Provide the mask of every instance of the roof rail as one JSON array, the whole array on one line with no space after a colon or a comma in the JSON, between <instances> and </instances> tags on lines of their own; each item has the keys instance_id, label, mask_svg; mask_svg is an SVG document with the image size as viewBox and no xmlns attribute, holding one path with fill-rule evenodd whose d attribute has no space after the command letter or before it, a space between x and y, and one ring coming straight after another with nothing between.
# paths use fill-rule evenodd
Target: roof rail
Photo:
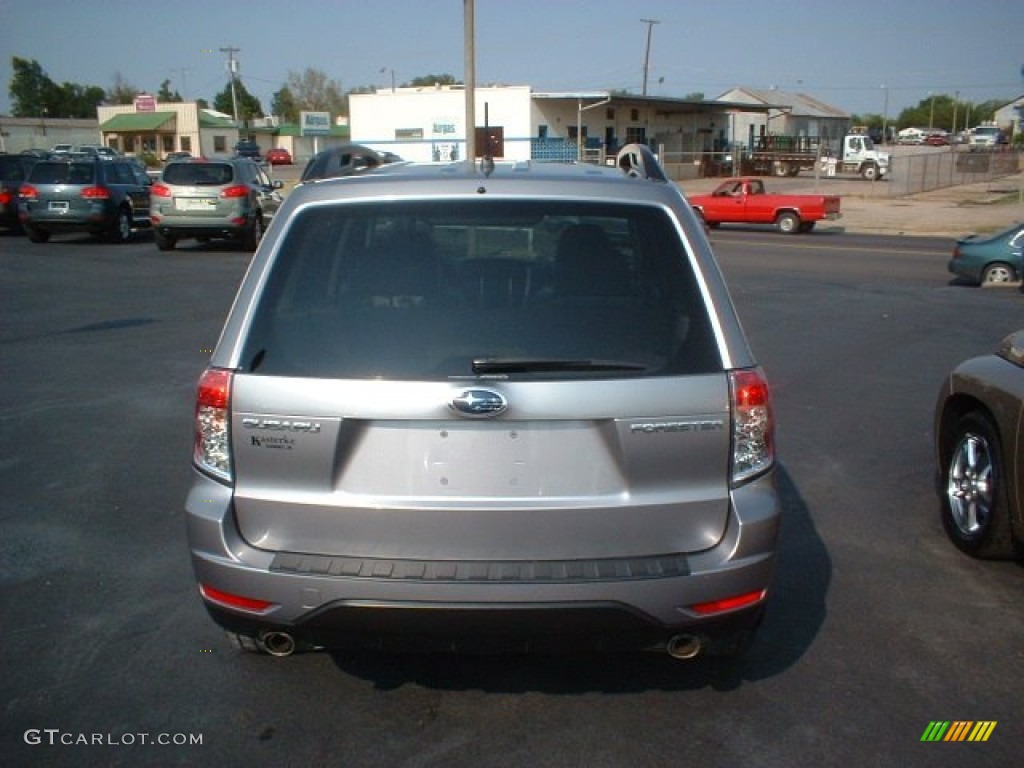
<instances>
[{"instance_id":1,"label":"roof rail","mask_svg":"<svg viewBox=\"0 0 1024 768\"><path fill-rule=\"evenodd\" d=\"M625 146L619 151L616 157L616 164L626 175L664 182L668 181L657 159L648 146L641 144L633 143Z\"/></svg>"}]
</instances>

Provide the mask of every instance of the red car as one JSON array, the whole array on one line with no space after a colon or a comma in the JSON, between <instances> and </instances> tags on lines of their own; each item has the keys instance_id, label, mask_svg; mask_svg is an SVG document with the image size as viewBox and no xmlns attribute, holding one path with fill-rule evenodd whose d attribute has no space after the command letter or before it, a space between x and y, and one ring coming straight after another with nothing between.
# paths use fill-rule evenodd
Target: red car
<instances>
[{"instance_id":1,"label":"red car","mask_svg":"<svg viewBox=\"0 0 1024 768\"><path fill-rule=\"evenodd\" d=\"M290 165L293 161L289 151L283 148L272 148L266 151L266 160L272 165Z\"/></svg>"}]
</instances>

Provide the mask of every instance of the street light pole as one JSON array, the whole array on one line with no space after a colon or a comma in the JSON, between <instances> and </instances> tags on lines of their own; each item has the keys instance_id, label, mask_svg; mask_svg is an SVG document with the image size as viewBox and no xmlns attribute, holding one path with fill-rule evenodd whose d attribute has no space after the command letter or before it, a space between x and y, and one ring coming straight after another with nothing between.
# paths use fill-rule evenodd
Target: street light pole
<instances>
[{"instance_id":1,"label":"street light pole","mask_svg":"<svg viewBox=\"0 0 1024 768\"><path fill-rule=\"evenodd\" d=\"M649 58L651 45L652 27L660 21L648 19L641 19L642 23L648 24L646 43L642 92L643 97L647 95L648 76L649 68Z\"/></svg>"},{"instance_id":2,"label":"street light pole","mask_svg":"<svg viewBox=\"0 0 1024 768\"><path fill-rule=\"evenodd\" d=\"M474 0L464 0L464 48L465 88L466 159L471 167L475 164L476 155L475 120L475 39Z\"/></svg>"},{"instance_id":3,"label":"street light pole","mask_svg":"<svg viewBox=\"0 0 1024 768\"><path fill-rule=\"evenodd\" d=\"M881 87L884 92L883 128L883 134L882 132L883 143L888 143L888 132L887 128L888 120L889 90L884 83Z\"/></svg>"}]
</instances>

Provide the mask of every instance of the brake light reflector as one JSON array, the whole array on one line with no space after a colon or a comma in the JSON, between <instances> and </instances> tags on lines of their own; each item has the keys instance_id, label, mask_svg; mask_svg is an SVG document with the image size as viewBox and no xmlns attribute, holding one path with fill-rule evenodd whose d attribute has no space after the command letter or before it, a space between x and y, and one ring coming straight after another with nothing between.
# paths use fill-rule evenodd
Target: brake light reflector
<instances>
[{"instance_id":1,"label":"brake light reflector","mask_svg":"<svg viewBox=\"0 0 1024 768\"><path fill-rule=\"evenodd\" d=\"M767 381L759 368L730 372L732 423L732 455L731 477L734 485L740 484L770 469L774 462L774 424Z\"/></svg>"},{"instance_id":2,"label":"brake light reflector","mask_svg":"<svg viewBox=\"0 0 1024 768\"><path fill-rule=\"evenodd\" d=\"M194 462L198 468L226 482L232 482L232 467L229 430L231 371L216 369L207 369L198 383L195 416Z\"/></svg>"},{"instance_id":3,"label":"brake light reflector","mask_svg":"<svg viewBox=\"0 0 1024 768\"><path fill-rule=\"evenodd\" d=\"M106 187L98 186L85 187L81 192L80 196L85 199L100 199L105 200L110 198L110 192Z\"/></svg>"},{"instance_id":4,"label":"brake light reflector","mask_svg":"<svg viewBox=\"0 0 1024 768\"><path fill-rule=\"evenodd\" d=\"M694 604L688 607L694 612L703 615L708 615L726 612L756 604L766 597L767 589L762 589L756 591L731 597Z\"/></svg>"},{"instance_id":5,"label":"brake light reflector","mask_svg":"<svg viewBox=\"0 0 1024 768\"><path fill-rule=\"evenodd\" d=\"M246 197L249 191L248 187L244 185L233 185L221 191L220 196L222 198L237 198Z\"/></svg>"},{"instance_id":6,"label":"brake light reflector","mask_svg":"<svg viewBox=\"0 0 1024 768\"><path fill-rule=\"evenodd\" d=\"M206 599L230 607L247 611L262 613L276 604L271 602L224 592L203 584L198 584L200 594Z\"/></svg>"},{"instance_id":7,"label":"brake light reflector","mask_svg":"<svg viewBox=\"0 0 1024 768\"><path fill-rule=\"evenodd\" d=\"M12 199L12 195L6 191L2 191L4 192L0 192L0 204L7 205L11 203Z\"/></svg>"}]
</instances>

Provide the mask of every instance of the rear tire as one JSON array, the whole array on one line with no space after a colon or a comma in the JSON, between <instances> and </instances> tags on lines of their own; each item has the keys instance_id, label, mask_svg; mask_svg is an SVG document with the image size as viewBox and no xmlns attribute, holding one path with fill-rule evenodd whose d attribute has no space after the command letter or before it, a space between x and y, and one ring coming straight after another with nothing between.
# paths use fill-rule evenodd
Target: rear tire
<instances>
[{"instance_id":1,"label":"rear tire","mask_svg":"<svg viewBox=\"0 0 1024 768\"><path fill-rule=\"evenodd\" d=\"M243 246L246 250L253 251L257 249L262 237L263 232L262 211L256 211L254 215L253 221L243 236L242 241Z\"/></svg>"},{"instance_id":2,"label":"rear tire","mask_svg":"<svg viewBox=\"0 0 1024 768\"><path fill-rule=\"evenodd\" d=\"M50 232L46 230L40 229L31 225L26 224L24 227L25 234L30 241L34 243L46 243L50 238Z\"/></svg>"},{"instance_id":3,"label":"rear tire","mask_svg":"<svg viewBox=\"0 0 1024 768\"><path fill-rule=\"evenodd\" d=\"M116 243L125 243L129 241L132 235L132 216L130 210L123 208L118 211L115 227L110 233L110 239Z\"/></svg>"},{"instance_id":4,"label":"rear tire","mask_svg":"<svg viewBox=\"0 0 1024 768\"><path fill-rule=\"evenodd\" d=\"M1017 278L1014 270L1009 264L997 262L986 266L982 273L980 283L982 286L993 285L998 285L1015 282Z\"/></svg>"},{"instance_id":5,"label":"rear tire","mask_svg":"<svg viewBox=\"0 0 1024 768\"><path fill-rule=\"evenodd\" d=\"M878 178L878 167L873 164L868 164L862 169L861 174L864 179L871 181L873 181Z\"/></svg>"},{"instance_id":6,"label":"rear tire","mask_svg":"<svg viewBox=\"0 0 1024 768\"><path fill-rule=\"evenodd\" d=\"M1016 554L1009 513L1008 491L1003 472L1002 449L997 431L985 414L975 411L963 415L953 428L942 455L940 490L942 494L941 512L943 525L951 541L962 551L974 557L986 559L1006 559Z\"/></svg>"},{"instance_id":7,"label":"rear tire","mask_svg":"<svg viewBox=\"0 0 1024 768\"><path fill-rule=\"evenodd\" d=\"M173 236L163 234L158 231L154 231L154 237L158 250L163 251L172 251L176 246L177 238Z\"/></svg>"},{"instance_id":8,"label":"rear tire","mask_svg":"<svg viewBox=\"0 0 1024 768\"><path fill-rule=\"evenodd\" d=\"M778 215L775 223L779 231L785 234L795 234L801 231L801 222L799 216L792 212L783 212Z\"/></svg>"}]
</instances>

